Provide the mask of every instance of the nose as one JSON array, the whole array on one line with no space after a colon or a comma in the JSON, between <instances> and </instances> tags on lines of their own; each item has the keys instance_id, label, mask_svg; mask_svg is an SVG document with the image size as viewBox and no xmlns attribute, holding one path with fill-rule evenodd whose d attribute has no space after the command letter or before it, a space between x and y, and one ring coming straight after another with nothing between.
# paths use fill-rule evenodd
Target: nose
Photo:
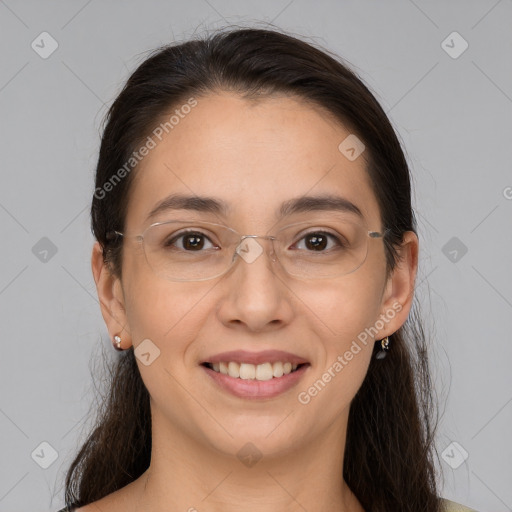
<instances>
[{"instance_id":1,"label":"nose","mask_svg":"<svg viewBox=\"0 0 512 512\"><path fill-rule=\"evenodd\" d=\"M261 239L268 240L268 250L266 251L268 256L273 263L277 262L274 247L274 243L275 237L271 236L244 235L236 249L235 254L247 263L251 263L261 256L265 251L264 244L260 243L256 240L257 238Z\"/></svg>"},{"instance_id":2,"label":"nose","mask_svg":"<svg viewBox=\"0 0 512 512\"><path fill-rule=\"evenodd\" d=\"M257 332L279 328L289 323L293 315L290 299L290 292L283 282L283 274L279 271L272 241L273 237L248 235L243 237L235 252L234 267L225 276L223 297L218 310L219 318L225 325L234 326L242 326L246 329Z\"/></svg>"}]
</instances>

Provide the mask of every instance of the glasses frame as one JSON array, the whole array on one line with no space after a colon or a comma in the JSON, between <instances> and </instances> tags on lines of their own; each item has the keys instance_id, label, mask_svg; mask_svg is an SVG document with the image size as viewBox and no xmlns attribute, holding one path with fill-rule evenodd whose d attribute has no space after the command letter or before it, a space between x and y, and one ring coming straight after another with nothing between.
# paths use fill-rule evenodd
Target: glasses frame
<instances>
[{"instance_id":1,"label":"glasses frame","mask_svg":"<svg viewBox=\"0 0 512 512\"><path fill-rule=\"evenodd\" d=\"M272 262L279 261L285 273L294 277L302 278L304 277L290 273L282 264L277 256L275 249L274 241L279 239L273 235L243 235L234 229L224 224L216 223L205 221L194 221L190 219L180 219L182 218L163 221L154 223L145 228L143 232L139 234L129 234L114 230L107 233L107 239L111 240L119 236L126 238L133 238L137 240L142 247L147 264L156 275L161 277L153 268L149 262L144 241L147 231L156 226L180 222L193 224L195 222L202 224L220 227L227 229L237 235L239 239L232 257L230 265L222 272L211 277L194 279L176 279L165 276L164 279L176 282L195 282L211 280L223 276L235 266L236 257L239 253L239 249L243 241L248 238L254 239L258 238L272 241L272 252L269 256ZM384 239L391 229L386 227L382 232L367 229L366 221L362 220L367 236L372 239ZM367 246L365 257L357 267L349 272L344 273L334 276L311 277L306 279L324 279L348 275L356 271L363 265L367 258L369 245ZM280 232L292 226L309 223L306 221L302 221L282 226L276 233L276 235ZM276 255L273 259L271 255ZM240 256L238 259L244 259Z\"/></svg>"}]
</instances>

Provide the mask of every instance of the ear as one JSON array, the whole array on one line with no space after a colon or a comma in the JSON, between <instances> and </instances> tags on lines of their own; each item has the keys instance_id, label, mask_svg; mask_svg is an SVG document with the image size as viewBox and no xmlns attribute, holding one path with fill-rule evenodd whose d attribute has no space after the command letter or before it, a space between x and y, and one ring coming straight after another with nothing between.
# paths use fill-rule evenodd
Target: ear
<instances>
[{"instance_id":1,"label":"ear","mask_svg":"<svg viewBox=\"0 0 512 512\"><path fill-rule=\"evenodd\" d=\"M390 335L397 331L405 322L408 316L413 303L415 282L417 272L418 262L419 243L417 235L411 231L406 231L403 236L403 241L398 251L399 257L394 270L388 278L383 295L381 311L381 318L386 320L384 328L380 332L380 339Z\"/></svg>"},{"instance_id":2,"label":"ear","mask_svg":"<svg viewBox=\"0 0 512 512\"><path fill-rule=\"evenodd\" d=\"M95 242L92 252L91 265L101 309L102 315L108 330L111 341L116 334L121 337L122 343L121 347L125 349L131 345L131 336L127 326L127 322L123 290L120 279L112 274L110 268L104 261L102 248L99 242Z\"/></svg>"}]
</instances>

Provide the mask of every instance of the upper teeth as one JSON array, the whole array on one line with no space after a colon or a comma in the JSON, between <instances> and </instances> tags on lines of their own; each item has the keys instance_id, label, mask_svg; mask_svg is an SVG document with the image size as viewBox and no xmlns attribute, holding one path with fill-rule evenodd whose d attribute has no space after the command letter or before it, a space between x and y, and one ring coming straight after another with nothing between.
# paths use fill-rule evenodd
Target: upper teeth
<instances>
[{"instance_id":1,"label":"upper teeth","mask_svg":"<svg viewBox=\"0 0 512 512\"><path fill-rule=\"evenodd\" d=\"M290 373L296 369L299 365L288 362L283 363L279 362L272 363L268 362L257 365L247 363L227 362L221 362L219 363L212 363L213 370L230 376L234 378L249 379L254 379L262 381L271 379L275 377L277 378Z\"/></svg>"}]
</instances>

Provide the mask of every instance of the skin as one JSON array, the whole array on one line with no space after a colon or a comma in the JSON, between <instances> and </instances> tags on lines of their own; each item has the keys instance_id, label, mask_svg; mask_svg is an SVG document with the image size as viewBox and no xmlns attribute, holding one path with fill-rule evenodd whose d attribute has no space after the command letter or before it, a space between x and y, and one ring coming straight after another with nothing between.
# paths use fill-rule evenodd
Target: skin
<instances>
[{"instance_id":1,"label":"skin","mask_svg":"<svg viewBox=\"0 0 512 512\"><path fill-rule=\"evenodd\" d=\"M122 281L108 271L98 243L93 247L92 268L104 318L111 338L119 333L124 350L149 337L161 352L149 367L137 362L144 382L151 396L152 440L151 466L140 478L118 491L79 510L85 512L188 510L215 512L247 511L363 511L362 507L344 481L341 472L350 403L364 380L371 357L373 338L306 406L298 402L297 394L312 385L343 354L362 331L399 303L402 307L375 337L377 341L396 331L405 322L411 306L417 267L418 243L415 233L407 232L401 249L402 261L390 277L386 276L384 246L381 239L370 239L367 261L355 272L335 279L299 280L280 272L265 254L250 264L240 261L225 276L207 281L179 283L159 278L148 265L135 239L125 239ZM276 223L275 212L283 201L309 194L333 193L346 197L361 208L370 230L382 230L377 200L370 187L363 157L350 162L337 148L350 132L320 109L295 98L278 96L248 102L233 93L222 92L199 97L197 106L145 157L137 171L130 196L125 232L139 234L148 226L143 220L156 203L172 192L212 196L228 201L230 210L226 218L193 213L206 221L223 222L244 234L266 234ZM302 356L312 365L295 388L274 398L256 401L234 397L216 387L199 364L215 353L239 349L254 351L279 348ZM244 466L235 454L249 441L264 455L253 467ZM311 219L312 213L293 216L279 225ZM169 216L164 214L153 221L163 221ZM190 217L192 213L180 211L181 216Z\"/></svg>"}]
</instances>

